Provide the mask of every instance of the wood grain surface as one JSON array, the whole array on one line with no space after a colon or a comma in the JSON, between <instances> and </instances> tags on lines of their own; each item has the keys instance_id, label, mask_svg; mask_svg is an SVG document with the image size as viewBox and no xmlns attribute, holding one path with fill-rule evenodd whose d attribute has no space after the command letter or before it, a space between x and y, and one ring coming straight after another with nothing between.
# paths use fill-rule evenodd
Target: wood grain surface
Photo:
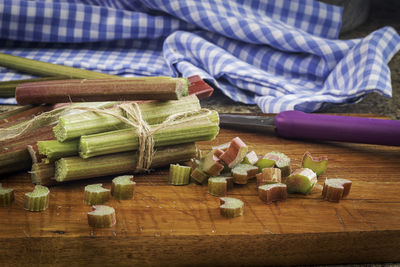
<instances>
[{"instance_id":1,"label":"wood grain surface","mask_svg":"<svg viewBox=\"0 0 400 267\"><path fill-rule=\"evenodd\" d=\"M50 203L48 210L41 212L30 212L23 209L24 193L31 191L33 187L28 174L18 174L1 178L4 187L15 188L15 202L9 207L0 207L0 266L70 265L75 266L89 265L120 266L246 266L391 262L400 261L400 148L394 147L328 142L317 142L288 140L276 137L273 133L261 134L222 129L216 140L197 143L200 150L209 150L210 146L225 143L238 136L247 143L250 149L261 155L273 150L285 153L292 159L292 169L299 167L303 153L307 150L314 155L327 155L329 159L327 172L319 178L318 185L322 185L325 178L345 178L353 181L350 195L339 203L333 203L321 200L321 187L315 188L310 196L291 194L285 202L266 205L258 198L255 180L244 186L237 186L227 194L245 202L244 215L233 219L223 218L219 213L219 198L207 194L207 187L193 184L186 186L172 186L167 184L167 169L160 169L146 175L135 175L136 186L134 200L119 201L112 199L106 203L116 209L117 225L108 229L93 229L88 226L86 213L92 209L83 203L83 190L85 185L92 183L102 183L109 189L111 177L72 182L51 188Z\"/></svg>"}]
</instances>

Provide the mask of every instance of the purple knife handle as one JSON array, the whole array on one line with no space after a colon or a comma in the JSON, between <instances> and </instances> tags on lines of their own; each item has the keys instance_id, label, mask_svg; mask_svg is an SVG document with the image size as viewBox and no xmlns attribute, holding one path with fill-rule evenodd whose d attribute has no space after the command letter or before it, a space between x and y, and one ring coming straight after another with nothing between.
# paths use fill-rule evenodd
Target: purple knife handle
<instances>
[{"instance_id":1,"label":"purple knife handle","mask_svg":"<svg viewBox=\"0 0 400 267\"><path fill-rule=\"evenodd\" d=\"M276 115L275 120L275 124L278 135L287 138L305 139L324 140L360 143L400 146L400 121L394 120L390 120L342 116L315 114L310 114L299 111L285 111Z\"/></svg>"}]
</instances>

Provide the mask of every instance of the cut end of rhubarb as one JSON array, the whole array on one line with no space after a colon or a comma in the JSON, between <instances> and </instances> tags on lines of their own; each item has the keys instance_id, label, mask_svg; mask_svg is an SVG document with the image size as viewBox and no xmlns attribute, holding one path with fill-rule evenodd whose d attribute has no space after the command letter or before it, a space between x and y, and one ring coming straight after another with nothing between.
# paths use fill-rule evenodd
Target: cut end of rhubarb
<instances>
[{"instance_id":1,"label":"cut end of rhubarb","mask_svg":"<svg viewBox=\"0 0 400 267\"><path fill-rule=\"evenodd\" d=\"M241 163L246 164L248 164L253 165L257 163L258 161L259 160L257 155L255 151L250 151L252 152L248 152Z\"/></svg>"},{"instance_id":2,"label":"cut end of rhubarb","mask_svg":"<svg viewBox=\"0 0 400 267\"><path fill-rule=\"evenodd\" d=\"M232 168L241 162L242 162L248 151L248 147L247 146L239 137L235 137L230 143L230 145L226 151L220 156L220 158L224 163L228 165L229 168Z\"/></svg>"},{"instance_id":3,"label":"cut end of rhubarb","mask_svg":"<svg viewBox=\"0 0 400 267\"><path fill-rule=\"evenodd\" d=\"M63 182L66 178L67 174L67 170L66 163L65 159L61 158L61 159L56 161L55 164L55 180L58 182Z\"/></svg>"},{"instance_id":4,"label":"cut end of rhubarb","mask_svg":"<svg viewBox=\"0 0 400 267\"><path fill-rule=\"evenodd\" d=\"M50 192L48 188L44 186L40 185L36 185L33 191L34 192L31 192L25 193L25 198L24 207L26 210L33 211L42 211L47 209L49 204L49 194Z\"/></svg>"},{"instance_id":5,"label":"cut end of rhubarb","mask_svg":"<svg viewBox=\"0 0 400 267\"><path fill-rule=\"evenodd\" d=\"M66 140L68 135L67 134L65 124L65 120L62 116L61 118L60 116L59 121L55 127L53 127L53 131L56 138L59 142L62 142Z\"/></svg>"},{"instance_id":6,"label":"cut end of rhubarb","mask_svg":"<svg viewBox=\"0 0 400 267\"><path fill-rule=\"evenodd\" d=\"M116 217L114 208L108 206L102 205L97 205L93 206L94 211L88 212L88 222L89 226L97 228L106 228L114 226L116 223Z\"/></svg>"},{"instance_id":7,"label":"cut end of rhubarb","mask_svg":"<svg viewBox=\"0 0 400 267\"><path fill-rule=\"evenodd\" d=\"M286 180L287 189L288 193L293 193L310 194L315 185L317 181L317 177L315 173L310 169L306 168L300 168L302 169L298 169L288 176Z\"/></svg>"},{"instance_id":8,"label":"cut end of rhubarb","mask_svg":"<svg viewBox=\"0 0 400 267\"><path fill-rule=\"evenodd\" d=\"M14 200L14 190L10 188L6 188L2 187L2 185L0 182L0 207L9 206Z\"/></svg>"},{"instance_id":9,"label":"cut end of rhubarb","mask_svg":"<svg viewBox=\"0 0 400 267\"><path fill-rule=\"evenodd\" d=\"M326 179L324 185L322 193L322 197L326 200L333 202L340 202L341 199L349 194L351 187L352 183L350 180L339 178L335 178L337 179Z\"/></svg>"},{"instance_id":10,"label":"cut end of rhubarb","mask_svg":"<svg viewBox=\"0 0 400 267\"><path fill-rule=\"evenodd\" d=\"M283 201L287 199L287 187L285 184L279 183L276 183L272 184L266 184L258 187L259 198L266 203L269 204L276 201Z\"/></svg>"},{"instance_id":11,"label":"cut end of rhubarb","mask_svg":"<svg viewBox=\"0 0 400 267\"><path fill-rule=\"evenodd\" d=\"M318 177L319 176L322 175L326 170L327 168L328 158L327 156L313 157L312 156L309 152L306 152L303 157L302 162L302 167L304 168L308 168L314 171Z\"/></svg>"},{"instance_id":12,"label":"cut end of rhubarb","mask_svg":"<svg viewBox=\"0 0 400 267\"><path fill-rule=\"evenodd\" d=\"M247 181L252 178L256 177L256 175L258 172L258 167L252 165L246 164L237 164L232 170L232 175L234 178L234 183L239 184L247 184Z\"/></svg>"},{"instance_id":13,"label":"cut end of rhubarb","mask_svg":"<svg viewBox=\"0 0 400 267\"><path fill-rule=\"evenodd\" d=\"M218 196L218 197L226 195L227 191L227 179L218 177L213 177L208 179L208 193L214 196Z\"/></svg>"},{"instance_id":14,"label":"cut end of rhubarb","mask_svg":"<svg viewBox=\"0 0 400 267\"><path fill-rule=\"evenodd\" d=\"M89 185L85 186L84 193L84 198L85 202L89 205L93 205L100 204L104 203L109 200L109 194L110 190L102 187L102 184L91 184L93 185Z\"/></svg>"},{"instance_id":15,"label":"cut end of rhubarb","mask_svg":"<svg viewBox=\"0 0 400 267\"><path fill-rule=\"evenodd\" d=\"M188 77L189 85L188 92L189 94L193 94L195 95L200 99L206 98L211 96L214 90L211 86L206 83L199 75L196 75Z\"/></svg>"},{"instance_id":16,"label":"cut end of rhubarb","mask_svg":"<svg viewBox=\"0 0 400 267\"><path fill-rule=\"evenodd\" d=\"M112 180L111 191L111 195L115 198L121 200L131 199L133 198L134 190L136 183L132 181L133 177L133 175L122 175L124 176L119 176L115 178Z\"/></svg>"},{"instance_id":17,"label":"cut end of rhubarb","mask_svg":"<svg viewBox=\"0 0 400 267\"><path fill-rule=\"evenodd\" d=\"M220 214L224 216L230 218L238 217L243 215L243 211L244 203L240 200L235 198L225 197L221 197L220 200Z\"/></svg>"}]
</instances>

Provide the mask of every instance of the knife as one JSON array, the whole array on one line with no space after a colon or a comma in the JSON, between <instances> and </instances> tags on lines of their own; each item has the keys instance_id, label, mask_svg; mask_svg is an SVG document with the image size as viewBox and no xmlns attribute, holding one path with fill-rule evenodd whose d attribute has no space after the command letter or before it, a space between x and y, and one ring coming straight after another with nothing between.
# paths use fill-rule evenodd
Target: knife
<instances>
[{"instance_id":1,"label":"knife","mask_svg":"<svg viewBox=\"0 0 400 267\"><path fill-rule=\"evenodd\" d=\"M253 115L237 114L220 114L220 127L243 129L266 132L275 126L275 132L282 137L292 139L306 139L335 141L374 144L396 146L400 146L400 121L396 120L392 120L365 118L346 116L315 114L311 114L298 111L284 111L279 113L274 117Z\"/></svg>"}]
</instances>

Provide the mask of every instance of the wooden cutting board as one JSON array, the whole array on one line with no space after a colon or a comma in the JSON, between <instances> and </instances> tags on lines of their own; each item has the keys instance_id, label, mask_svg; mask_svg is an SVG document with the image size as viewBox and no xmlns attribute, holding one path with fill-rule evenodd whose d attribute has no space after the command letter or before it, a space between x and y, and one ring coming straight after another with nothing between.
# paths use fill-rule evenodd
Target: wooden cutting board
<instances>
[{"instance_id":1,"label":"wooden cutting board","mask_svg":"<svg viewBox=\"0 0 400 267\"><path fill-rule=\"evenodd\" d=\"M321 191L318 187L308 196L292 194L285 202L267 205L258 198L254 180L244 186L236 186L228 195L243 200L245 204L244 215L233 219L222 218L219 213L219 198L207 194L207 187L193 184L186 186L172 186L167 184L167 169L158 170L147 175L137 175L135 179L137 183L134 199L125 201L111 200L106 204L116 208L117 224L111 229L91 229L87 223L87 213L91 208L83 203L83 189L86 184L102 182L106 188L110 188L110 178L105 178L74 182L51 188L50 205L45 212L28 212L23 209L23 197L25 192L33 191L28 174L18 174L1 179L3 186L15 188L15 201L11 207L0 208L0 264L8 266L24 264L30 266L42 264L57 265L98 265L140 266L144 265L163 266L185 265L240 266L305 264L324 264L390 262L400 262L400 148L357 144L285 140L272 134L263 135L222 129L215 141L197 143L200 149L209 150L210 146L225 143L238 136L247 143L250 149L261 155L273 150L285 153L292 159L292 169L299 167L303 153L308 151L315 155L325 155L329 156L328 171L319 179L318 184L322 185L325 178L343 177L354 181L350 195L339 203L330 203L321 199Z\"/></svg>"}]
</instances>

